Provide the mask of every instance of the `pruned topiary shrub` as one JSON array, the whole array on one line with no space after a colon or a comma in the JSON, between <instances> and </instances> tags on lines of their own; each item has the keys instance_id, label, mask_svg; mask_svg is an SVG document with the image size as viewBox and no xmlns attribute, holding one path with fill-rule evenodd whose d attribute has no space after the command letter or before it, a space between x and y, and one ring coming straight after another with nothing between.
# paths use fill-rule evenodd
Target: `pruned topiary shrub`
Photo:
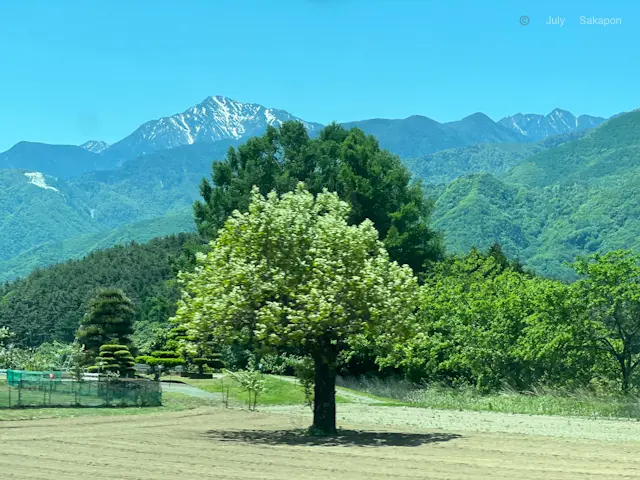
<instances>
[{"instance_id":1,"label":"pruned topiary shrub","mask_svg":"<svg viewBox=\"0 0 640 480\"><path fill-rule=\"evenodd\" d=\"M133 377L135 373L135 363L134 359L126 345L110 344L100 346L100 352L96 360L96 368L91 368L92 371L96 371L107 373L111 372L117 374L121 377Z\"/></svg>"}]
</instances>

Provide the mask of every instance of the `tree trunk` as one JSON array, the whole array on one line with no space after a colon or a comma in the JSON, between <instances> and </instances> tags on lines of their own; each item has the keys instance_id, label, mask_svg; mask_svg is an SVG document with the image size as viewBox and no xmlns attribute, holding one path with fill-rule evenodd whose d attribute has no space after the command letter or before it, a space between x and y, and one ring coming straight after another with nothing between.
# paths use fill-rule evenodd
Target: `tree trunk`
<instances>
[{"instance_id":1,"label":"tree trunk","mask_svg":"<svg viewBox=\"0 0 640 480\"><path fill-rule=\"evenodd\" d=\"M321 431L325 434L336 434L336 424L335 383L336 383L336 368L334 359L327 359L319 356L314 358L315 374L314 399L314 411L313 428Z\"/></svg>"},{"instance_id":2,"label":"tree trunk","mask_svg":"<svg viewBox=\"0 0 640 480\"><path fill-rule=\"evenodd\" d=\"M622 392L626 394L629 392L630 385L631 367L630 358L628 362L624 358L620 360L622 375Z\"/></svg>"}]
</instances>

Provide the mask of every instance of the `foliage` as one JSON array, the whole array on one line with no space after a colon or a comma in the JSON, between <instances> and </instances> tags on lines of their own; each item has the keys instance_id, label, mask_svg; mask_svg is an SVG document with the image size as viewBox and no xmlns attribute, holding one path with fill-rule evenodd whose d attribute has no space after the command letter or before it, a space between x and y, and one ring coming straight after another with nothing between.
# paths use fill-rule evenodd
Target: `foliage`
<instances>
[{"instance_id":1,"label":"foliage","mask_svg":"<svg viewBox=\"0 0 640 480\"><path fill-rule=\"evenodd\" d=\"M73 348L71 344L66 344L56 341L42 344L36 348L21 348L11 343L6 342L12 337L6 337L4 346L0 338L0 368L37 371L60 370L66 366L71 359ZM2 329L0 329L0 336L2 333Z\"/></svg>"},{"instance_id":2,"label":"foliage","mask_svg":"<svg viewBox=\"0 0 640 480\"><path fill-rule=\"evenodd\" d=\"M592 369L597 359L587 351L576 347L588 342L588 334L573 323L576 309L568 286L556 281L538 278L520 272L509 265L501 264L494 248L487 255L475 250L444 265L422 286L417 327L419 332L405 343L396 354L407 375L414 381L444 382L452 386L472 385L484 391L494 390L505 385L518 390L525 390L539 384L586 385L592 377Z\"/></svg>"},{"instance_id":3,"label":"foliage","mask_svg":"<svg viewBox=\"0 0 640 480\"><path fill-rule=\"evenodd\" d=\"M13 342L19 347L34 346L54 340L72 342L89 302L102 288L119 288L131 299L136 311L135 317L136 331L134 338L142 353L147 353L157 348L164 341L161 334L169 329L168 318L174 314L176 301L179 295L177 285L169 280L174 276L173 262L183 265L183 248L191 242L197 242L195 235L183 234L154 240L146 244L131 243L92 253L81 260L74 260L35 271L26 278L0 286L0 324L12 330L15 334Z\"/></svg>"},{"instance_id":4,"label":"foliage","mask_svg":"<svg viewBox=\"0 0 640 480\"><path fill-rule=\"evenodd\" d=\"M314 398L315 376L313 359L310 357L288 356L287 359L287 364L293 368L296 379L297 378L304 390L306 404L311 408L313 408Z\"/></svg>"},{"instance_id":5,"label":"foliage","mask_svg":"<svg viewBox=\"0 0 640 480\"><path fill-rule=\"evenodd\" d=\"M640 251L640 205L636 200L640 195L640 168L637 161L640 151L640 112L636 111L615 118L580 138L559 144L530 156L506 173L496 173L500 178L484 173L465 175L448 184L438 197L433 215L435 228L445 232L447 250L462 254L474 246L483 249L498 241L510 257L518 258L529 268L543 275L568 280L578 278L570 265L577 257L620 249Z\"/></svg>"},{"instance_id":6,"label":"foliage","mask_svg":"<svg viewBox=\"0 0 640 480\"><path fill-rule=\"evenodd\" d=\"M341 378L339 385L387 399L386 405L401 405L459 411L490 411L514 414L542 415L581 416L596 418L631 418L640 419L640 404L635 396L622 396L606 392L598 394L586 389L558 389L538 388L521 393L508 388L489 393L482 392L472 387L463 387L453 388L435 383L427 385L417 385L398 378L379 379L375 378Z\"/></svg>"},{"instance_id":7,"label":"foliage","mask_svg":"<svg viewBox=\"0 0 640 480\"><path fill-rule=\"evenodd\" d=\"M69 361L69 366L72 377L75 381L80 382L84 380L84 373L86 372L87 360L87 355L82 346L77 343L75 343L70 346Z\"/></svg>"},{"instance_id":8,"label":"foliage","mask_svg":"<svg viewBox=\"0 0 640 480\"><path fill-rule=\"evenodd\" d=\"M634 373L640 362L640 256L629 251L615 251L603 255L597 254L578 260L575 264L576 271L584 277L572 286L583 307L583 321L586 329L592 333L594 347L604 352L614 360L618 367L618 377L621 381L621 388L625 393L630 389Z\"/></svg>"},{"instance_id":9,"label":"foliage","mask_svg":"<svg viewBox=\"0 0 640 480\"><path fill-rule=\"evenodd\" d=\"M163 372L185 364L185 359L182 357L184 350L179 342L186 337L182 336L183 330L178 328L171 331L167 334L168 340L162 350L157 350L153 351L148 355L140 356L136 358L136 362L148 365L154 375L155 380L159 380Z\"/></svg>"},{"instance_id":10,"label":"foliage","mask_svg":"<svg viewBox=\"0 0 640 480\"><path fill-rule=\"evenodd\" d=\"M213 239L228 217L235 210L246 211L252 198L252 187L257 186L262 194L274 191L281 193L293 190L299 181L303 181L312 193L319 194L325 187L350 204L349 223L357 225L369 218L384 240L391 258L402 264L407 264L417 271L423 270L425 263L439 259L442 255L440 238L428 225L432 206L423 195L420 184L410 184L411 175L395 155L380 149L375 137L365 135L360 129L347 130L335 124L325 127L317 138L310 139L302 123L286 122L278 129L270 126L264 136L252 138L236 149L230 149L225 161L213 164L212 183L204 178L200 188L203 199L194 204L196 224L201 234Z\"/></svg>"},{"instance_id":11,"label":"foliage","mask_svg":"<svg viewBox=\"0 0 640 480\"><path fill-rule=\"evenodd\" d=\"M12 337L13 337L13 333L10 331L8 327L0 327L0 348L4 348L8 347L9 344Z\"/></svg>"},{"instance_id":12,"label":"foliage","mask_svg":"<svg viewBox=\"0 0 640 480\"><path fill-rule=\"evenodd\" d=\"M250 410L256 410L258 401L258 397L264 393L266 389L266 383L263 375L259 370L250 367L250 369L233 372L225 370L225 374L229 376L239 384L242 391L247 392L249 397L248 405Z\"/></svg>"},{"instance_id":13,"label":"foliage","mask_svg":"<svg viewBox=\"0 0 640 480\"><path fill-rule=\"evenodd\" d=\"M182 272L180 277L184 290L176 315L177 320L187 325L193 337L212 335L229 343L248 338L260 345L275 347L294 347L313 357L315 366L314 425L324 431L335 431L335 370L338 354L363 338L375 338L377 343L391 349L410 328L417 283L409 267L391 262L370 220L352 227L348 224L349 206L334 194L323 192L315 198L300 185L295 191L278 196L274 191L265 198L254 188L247 213L235 212L220 231L209 253L200 255L195 272Z\"/></svg>"},{"instance_id":14,"label":"foliage","mask_svg":"<svg viewBox=\"0 0 640 480\"><path fill-rule=\"evenodd\" d=\"M99 347L99 353L94 366L88 368L87 370L91 372L96 372L108 374L111 373L116 374L121 377L133 377L135 372L135 361L127 345L110 344L106 344Z\"/></svg>"},{"instance_id":15,"label":"foliage","mask_svg":"<svg viewBox=\"0 0 640 480\"><path fill-rule=\"evenodd\" d=\"M34 350L26 350L30 353L24 359L20 368L26 370L40 371L55 370L61 370L69 361L72 354L72 345L54 341L54 342L42 344Z\"/></svg>"},{"instance_id":16,"label":"foliage","mask_svg":"<svg viewBox=\"0 0 640 480\"><path fill-rule=\"evenodd\" d=\"M94 233L88 233L70 238L57 241L50 241L40 244L6 260L0 260L0 281L13 280L20 277L26 277L33 271L46 266L70 260L80 260L91 252L103 250L117 245L126 246L133 242L144 243L160 237L195 231L192 210L189 206L174 213L168 214L162 217L125 224L112 229L104 230Z\"/></svg>"},{"instance_id":17,"label":"foliage","mask_svg":"<svg viewBox=\"0 0 640 480\"><path fill-rule=\"evenodd\" d=\"M139 363L148 365L151 369L151 373L153 374L156 381L159 380L163 372L172 370L173 369L184 364L185 360L178 356L177 352L165 351L153 351L148 355L136 357L136 362Z\"/></svg>"},{"instance_id":18,"label":"foliage","mask_svg":"<svg viewBox=\"0 0 640 480\"><path fill-rule=\"evenodd\" d=\"M119 345L127 346L127 352L132 345L131 338L135 313L132 302L121 290L113 289L106 289L101 291L90 301L88 312L83 318L77 333L77 341L83 345L90 358L94 358L103 352L102 345L112 345L114 341Z\"/></svg>"}]
</instances>

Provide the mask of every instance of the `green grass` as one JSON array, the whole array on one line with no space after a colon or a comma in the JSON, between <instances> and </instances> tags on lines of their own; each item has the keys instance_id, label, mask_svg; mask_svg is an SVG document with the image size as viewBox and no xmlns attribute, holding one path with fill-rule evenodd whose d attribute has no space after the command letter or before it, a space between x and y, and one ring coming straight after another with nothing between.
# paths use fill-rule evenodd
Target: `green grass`
<instances>
[{"instance_id":1,"label":"green grass","mask_svg":"<svg viewBox=\"0 0 640 480\"><path fill-rule=\"evenodd\" d=\"M54 418L68 418L88 416L112 416L162 413L187 410L196 408L214 406L212 400L194 397L178 393L166 392L163 395L163 406L157 407L65 407L58 408L56 407L36 408L0 408L0 421L23 420Z\"/></svg>"},{"instance_id":2,"label":"green grass","mask_svg":"<svg viewBox=\"0 0 640 480\"><path fill-rule=\"evenodd\" d=\"M305 403L304 389L296 382L284 380L276 376L268 375L264 375L266 389L264 393L258 397L258 405L301 405ZM224 387L225 391L229 388L229 400L239 403L248 403L248 395L246 391L243 391L239 384L229 376L224 376ZM196 379L180 378L186 383L212 393L221 393L223 384L221 378L209 379ZM336 402L341 403L350 403L349 399L336 395Z\"/></svg>"},{"instance_id":3,"label":"green grass","mask_svg":"<svg viewBox=\"0 0 640 480\"><path fill-rule=\"evenodd\" d=\"M409 404L419 406L439 409L481 411L494 411L507 413L595 417L614 418L640 418L640 404L637 399L629 398L599 397L585 393L578 393L570 396L550 393L538 394L523 394L506 392L497 394L484 395L471 391L461 391L437 389L434 388L415 392L407 399Z\"/></svg>"},{"instance_id":4,"label":"green grass","mask_svg":"<svg viewBox=\"0 0 640 480\"><path fill-rule=\"evenodd\" d=\"M364 391L388 399L385 403L377 404L381 406L408 406L449 410L472 411L490 411L515 414L574 416L604 418L627 418L640 419L640 399L632 396L625 397L615 396L600 396L584 391L569 393L563 393L543 390L526 394L509 391L487 394L483 394L473 389L456 389L437 386L421 388L402 380L361 379L342 379L340 384L359 391Z\"/></svg>"}]
</instances>

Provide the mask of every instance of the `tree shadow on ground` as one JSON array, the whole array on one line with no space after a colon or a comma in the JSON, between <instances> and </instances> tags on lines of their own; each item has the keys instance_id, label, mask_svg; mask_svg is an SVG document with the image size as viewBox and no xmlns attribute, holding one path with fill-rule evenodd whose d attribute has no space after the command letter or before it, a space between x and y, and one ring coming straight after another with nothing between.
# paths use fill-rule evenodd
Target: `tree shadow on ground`
<instances>
[{"instance_id":1,"label":"tree shadow on ground","mask_svg":"<svg viewBox=\"0 0 640 480\"><path fill-rule=\"evenodd\" d=\"M403 433L348 430L340 429L335 436L320 436L310 435L306 429L298 429L294 430L234 430L227 431L219 430L210 430L204 434L209 438L217 441L277 445L306 446L352 446L381 447L385 446L416 447L424 444L439 443L461 438L461 435L444 433Z\"/></svg>"}]
</instances>

